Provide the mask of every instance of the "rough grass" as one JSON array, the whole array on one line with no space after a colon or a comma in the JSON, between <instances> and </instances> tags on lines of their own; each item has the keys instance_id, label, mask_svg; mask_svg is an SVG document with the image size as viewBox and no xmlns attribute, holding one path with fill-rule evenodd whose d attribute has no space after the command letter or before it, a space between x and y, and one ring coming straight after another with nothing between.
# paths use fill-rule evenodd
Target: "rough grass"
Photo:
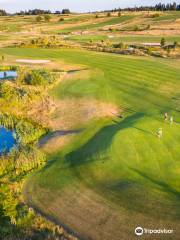
<instances>
[{"instance_id":1,"label":"rough grass","mask_svg":"<svg viewBox=\"0 0 180 240\"><path fill-rule=\"evenodd\" d=\"M169 20L174 21L178 19L180 19L180 13L178 12L168 12L160 16L155 18L154 21L159 21L157 22L162 21L168 21Z\"/></svg>"},{"instance_id":2,"label":"rough grass","mask_svg":"<svg viewBox=\"0 0 180 240\"><path fill-rule=\"evenodd\" d=\"M86 22L88 23L80 22L84 24L82 24L77 26L76 25L71 27L66 27L66 25L64 25L63 29L59 30L55 30L54 32L63 32L63 33L75 31L80 30L89 30L99 28L106 26L110 25L109 26L125 22L130 20L134 18L134 16L132 15L125 15L121 17L106 17L101 19L101 18L96 20L94 17L94 19L90 19L91 21ZM97 22L98 21L100 22Z\"/></svg>"},{"instance_id":3,"label":"rough grass","mask_svg":"<svg viewBox=\"0 0 180 240\"><path fill-rule=\"evenodd\" d=\"M179 234L180 206L180 178L179 171L180 167L179 160L179 125L180 117L177 102L179 98L179 91L180 69L158 59L125 57L107 54L73 50L60 50L6 49L1 49L1 52L19 57L22 56L38 58L61 59L68 63L80 64L91 69L95 69L95 74L90 75L85 81L81 79L65 81L56 86L54 96L58 99L84 98L88 99L93 98L97 101L106 101L115 104L125 111L123 120L116 116L111 119L107 118L90 122L86 127L83 132L74 137L74 141L64 148L49 155L49 164L41 171L30 178L25 188L25 197L27 202L64 224L86 239L114 239L134 239L134 229L137 225L150 228L167 228L174 229L174 234L162 237L165 239L178 239ZM173 125L164 122L163 117L164 112L174 116L175 121ZM160 141L156 136L156 131L159 127L163 127L163 137ZM167 91L167 85L171 85L171 90ZM160 235L156 239L162 239Z\"/></svg>"}]
</instances>

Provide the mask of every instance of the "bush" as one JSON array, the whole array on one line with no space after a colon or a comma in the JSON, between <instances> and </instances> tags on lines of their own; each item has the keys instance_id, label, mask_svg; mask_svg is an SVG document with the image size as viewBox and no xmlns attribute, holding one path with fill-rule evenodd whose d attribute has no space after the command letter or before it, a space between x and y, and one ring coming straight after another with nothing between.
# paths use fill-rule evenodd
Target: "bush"
<instances>
[{"instance_id":1,"label":"bush","mask_svg":"<svg viewBox=\"0 0 180 240\"><path fill-rule=\"evenodd\" d=\"M176 48L178 47L178 42L176 41L175 40L173 45L175 49Z\"/></svg>"},{"instance_id":2,"label":"bush","mask_svg":"<svg viewBox=\"0 0 180 240\"><path fill-rule=\"evenodd\" d=\"M49 72L49 71L41 69L39 70L35 70L23 69L21 68L18 72L18 78L16 80L18 83L23 84L38 86L45 86L45 85L53 83L54 80L56 79L55 74Z\"/></svg>"},{"instance_id":3,"label":"bush","mask_svg":"<svg viewBox=\"0 0 180 240\"><path fill-rule=\"evenodd\" d=\"M0 71L16 71L20 68L17 66L12 65L8 66L0 66Z\"/></svg>"},{"instance_id":4,"label":"bush","mask_svg":"<svg viewBox=\"0 0 180 240\"><path fill-rule=\"evenodd\" d=\"M64 18L62 16L59 20L60 22L64 21Z\"/></svg>"},{"instance_id":5,"label":"bush","mask_svg":"<svg viewBox=\"0 0 180 240\"><path fill-rule=\"evenodd\" d=\"M156 13L150 16L153 18L161 17L160 16L160 14L158 13Z\"/></svg>"},{"instance_id":6,"label":"bush","mask_svg":"<svg viewBox=\"0 0 180 240\"><path fill-rule=\"evenodd\" d=\"M125 44L121 42L122 43L114 44L113 46L114 48L125 49L126 49L126 45Z\"/></svg>"},{"instance_id":7,"label":"bush","mask_svg":"<svg viewBox=\"0 0 180 240\"><path fill-rule=\"evenodd\" d=\"M166 45L166 41L164 37L162 38L160 43L162 48Z\"/></svg>"},{"instance_id":8,"label":"bush","mask_svg":"<svg viewBox=\"0 0 180 240\"><path fill-rule=\"evenodd\" d=\"M48 22L50 21L52 17L49 15L45 15L44 18L45 21Z\"/></svg>"},{"instance_id":9,"label":"bush","mask_svg":"<svg viewBox=\"0 0 180 240\"><path fill-rule=\"evenodd\" d=\"M139 28L136 24L136 27L135 25L133 30L135 31L139 31Z\"/></svg>"},{"instance_id":10,"label":"bush","mask_svg":"<svg viewBox=\"0 0 180 240\"><path fill-rule=\"evenodd\" d=\"M151 48L147 48L147 54L150 55L152 54L152 49Z\"/></svg>"},{"instance_id":11,"label":"bush","mask_svg":"<svg viewBox=\"0 0 180 240\"><path fill-rule=\"evenodd\" d=\"M31 85L43 85L45 84L44 79L41 75L36 72L30 72L32 73L28 73L25 77L25 79L24 79L26 84Z\"/></svg>"},{"instance_id":12,"label":"bush","mask_svg":"<svg viewBox=\"0 0 180 240\"><path fill-rule=\"evenodd\" d=\"M40 22L44 19L40 16L37 16L36 19L37 22Z\"/></svg>"}]
</instances>

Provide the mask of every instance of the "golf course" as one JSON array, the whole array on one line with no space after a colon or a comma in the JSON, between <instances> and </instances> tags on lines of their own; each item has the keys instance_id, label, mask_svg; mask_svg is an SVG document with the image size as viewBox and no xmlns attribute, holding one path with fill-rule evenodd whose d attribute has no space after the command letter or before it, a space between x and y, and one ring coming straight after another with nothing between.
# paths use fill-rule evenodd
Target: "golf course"
<instances>
[{"instance_id":1,"label":"golf course","mask_svg":"<svg viewBox=\"0 0 180 240\"><path fill-rule=\"evenodd\" d=\"M144 54L116 54L108 51L91 51L85 46L89 41L98 42L107 41L108 37L107 33L101 34L99 28L111 25L122 25L128 29L123 35L116 33L111 44L121 41L136 44L161 42L161 32L149 36L146 29L143 34L135 33L131 38L130 27L133 20L138 24L142 16L130 12L120 18L110 17L110 19L101 21L101 17L93 20L91 15L78 15L65 19L65 27L56 29L57 25L52 21L47 29L43 22L41 28L46 28L40 37L46 37L59 31L63 34L77 30L88 29L94 33L79 36L75 34L68 37L65 44L75 43L75 47L32 47L25 42L23 46L14 46L10 35L0 39L0 54L4 59L0 65L17 65L34 69L41 68L61 72L60 78L50 87L38 88L40 92L44 91L54 106L47 115L37 110L33 115L29 114L26 117L48 129L47 133L41 135L36 144L46 157L46 162L41 168L29 173L23 181L22 192L22 201L35 211L47 219L62 227L75 238L85 240L126 240L137 239L134 231L136 227L152 229L173 229L173 234L142 235L140 239L157 239L178 240L180 235L180 124L180 58L178 54L164 57ZM180 13L168 13L164 16L157 17L152 24L161 24L161 21L166 21L168 28L172 23L179 27ZM166 42L180 41L178 29L171 35L166 28ZM23 101L17 111L19 117L24 114ZM26 107L32 111L38 106L30 101ZM16 113L13 107L2 105L6 111ZM27 33L23 32L21 41L25 41ZM159 48L153 51L167 51ZM89 21L97 21L93 26ZM26 19L25 24L29 24L30 20ZM29 90L34 91L34 86Z\"/></svg>"}]
</instances>

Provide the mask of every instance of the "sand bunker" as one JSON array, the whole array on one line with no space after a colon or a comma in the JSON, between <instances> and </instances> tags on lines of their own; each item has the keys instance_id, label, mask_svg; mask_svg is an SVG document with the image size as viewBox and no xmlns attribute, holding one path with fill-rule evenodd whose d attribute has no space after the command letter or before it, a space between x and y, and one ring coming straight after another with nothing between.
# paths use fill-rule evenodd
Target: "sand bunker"
<instances>
[{"instance_id":1,"label":"sand bunker","mask_svg":"<svg viewBox=\"0 0 180 240\"><path fill-rule=\"evenodd\" d=\"M16 62L21 63L36 64L46 64L52 62L49 60L40 60L26 59L17 59Z\"/></svg>"}]
</instances>

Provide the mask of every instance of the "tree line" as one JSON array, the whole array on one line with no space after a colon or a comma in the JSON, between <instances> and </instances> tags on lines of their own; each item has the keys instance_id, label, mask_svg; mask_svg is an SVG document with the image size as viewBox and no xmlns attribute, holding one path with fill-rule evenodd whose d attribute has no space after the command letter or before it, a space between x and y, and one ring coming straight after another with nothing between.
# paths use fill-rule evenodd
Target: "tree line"
<instances>
[{"instance_id":1,"label":"tree line","mask_svg":"<svg viewBox=\"0 0 180 240\"><path fill-rule=\"evenodd\" d=\"M64 9L61 11L57 11L53 12L49 10L35 9L32 10L24 11L17 12L16 15L37 15L52 14L69 14L72 12L68 9Z\"/></svg>"},{"instance_id":2,"label":"tree line","mask_svg":"<svg viewBox=\"0 0 180 240\"><path fill-rule=\"evenodd\" d=\"M112 12L129 11L167 11L180 11L180 4L178 4L175 2L171 3L163 4L165 3L159 3L153 6L142 6L136 7L138 6L133 7L121 8L121 7L110 10L106 10L102 12ZM21 11L14 14L17 15L36 15L53 14L69 14L72 12L68 9L62 9L62 11L56 10L58 11L52 12L51 10L33 9L31 10L25 11ZM5 16L9 15L5 10L1 9L0 10L0 16Z\"/></svg>"},{"instance_id":3,"label":"tree line","mask_svg":"<svg viewBox=\"0 0 180 240\"><path fill-rule=\"evenodd\" d=\"M57 11L53 12L50 10L34 9L26 11L20 11L14 14L17 15L39 15L54 14L69 14L72 12L68 9L62 9L62 11ZM5 16L9 15L5 10L1 9L0 10L0 16Z\"/></svg>"},{"instance_id":4,"label":"tree line","mask_svg":"<svg viewBox=\"0 0 180 240\"><path fill-rule=\"evenodd\" d=\"M175 2L171 3L166 3L168 4L159 3L153 6L142 6L136 7L119 8L114 8L116 9L111 10L111 12L124 11L180 11L180 4L178 4Z\"/></svg>"},{"instance_id":5,"label":"tree line","mask_svg":"<svg viewBox=\"0 0 180 240\"><path fill-rule=\"evenodd\" d=\"M1 9L0 10L0 16L6 16L7 14L5 10Z\"/></svg>"}]
</instances>

